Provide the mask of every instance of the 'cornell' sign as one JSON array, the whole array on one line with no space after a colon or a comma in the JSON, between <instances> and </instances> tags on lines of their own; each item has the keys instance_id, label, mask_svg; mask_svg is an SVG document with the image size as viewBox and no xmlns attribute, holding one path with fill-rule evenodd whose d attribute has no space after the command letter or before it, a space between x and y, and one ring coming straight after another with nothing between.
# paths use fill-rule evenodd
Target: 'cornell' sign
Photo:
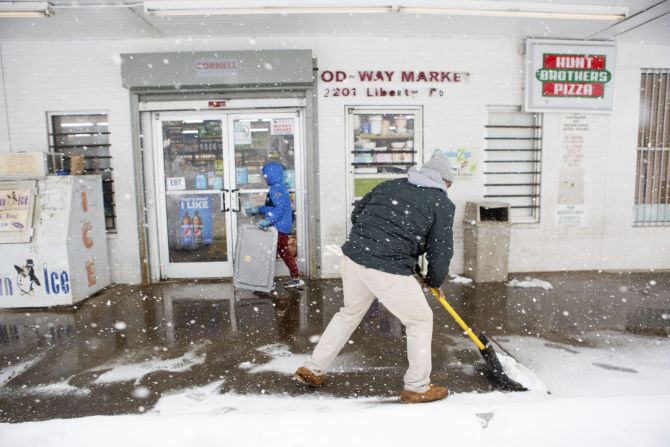
<instances>
[{"instance_id":1,"label":"'cornell' sign","mask_svg":"<svg viewBox=\"0 0 670 447\"><path fill-rule=\"evenodd\" d=\"M572 41L528 39L526 43L525 74L525 110L531 112L554 112L585 111L597 113L607 113L612 111L613 103L613 81L616 49L614 42Z\"/></svg>"}]
</instances>

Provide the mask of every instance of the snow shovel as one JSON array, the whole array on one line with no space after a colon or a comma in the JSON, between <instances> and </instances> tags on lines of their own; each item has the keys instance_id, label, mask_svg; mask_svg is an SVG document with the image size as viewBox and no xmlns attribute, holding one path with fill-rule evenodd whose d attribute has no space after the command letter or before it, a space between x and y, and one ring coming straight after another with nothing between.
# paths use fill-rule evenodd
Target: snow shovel
<instances>
[{"instance_id":1,"label":"snow shovel","mask_svg":"<svg viewBox=\"0 0 670 447\"><path fill-rule=\"evenodd\" d=\"M442 305L463 330L477 346L490 371L490 377L505 390L514 391L527 391L526 387L509 377L508 373L506 373L491 343L484 334L475 335L472 330L461 318L447 301L440 289L429 287L430 292L437 298ZM516 361L510 357L511 362L516 362Z\"/></svg>"}]
</instances>

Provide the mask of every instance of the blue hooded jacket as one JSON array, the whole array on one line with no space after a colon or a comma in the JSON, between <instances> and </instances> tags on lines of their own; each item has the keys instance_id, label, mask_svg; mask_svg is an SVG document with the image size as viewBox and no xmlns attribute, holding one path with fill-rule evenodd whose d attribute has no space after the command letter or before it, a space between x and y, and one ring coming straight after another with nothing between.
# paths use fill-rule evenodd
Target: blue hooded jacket
<instances>
[{"instance_id":1,"label":"blue hooded jacket","mask_svg":"<svg viewBox=\"0 0 670 447\"><path fill-rule=\"evenodd\" d=\"M288 189L284 184L284 169L281 164L274 162L270 162L263 166L261 171L264 176L269 187L265 206L261 207L259 210L272 225L276 227L279 233L290 234L292 229L292 211Z\"/></svg>"}]
</instances>

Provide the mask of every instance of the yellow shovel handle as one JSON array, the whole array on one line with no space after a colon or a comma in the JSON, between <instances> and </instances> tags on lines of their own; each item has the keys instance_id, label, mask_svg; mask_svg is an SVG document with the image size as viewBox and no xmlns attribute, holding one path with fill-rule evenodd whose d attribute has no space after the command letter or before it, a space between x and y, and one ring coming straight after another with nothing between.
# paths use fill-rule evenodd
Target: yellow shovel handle
<instances>
[{"instance_id":1,"label":"yellow shovel handle","mask_svg":"<svg viewBox=\"0 0 670 447\"><path fill-rule=\"evenodd\" d=\"M477 346L480 350L484 350L486 348L480 340L467 325L456 312L453 308L446 300L441 290L431 287L429 287L431 292L439 301L442 305L449 313L452 317L466 333Z\"/></svg>"}]
</instances>

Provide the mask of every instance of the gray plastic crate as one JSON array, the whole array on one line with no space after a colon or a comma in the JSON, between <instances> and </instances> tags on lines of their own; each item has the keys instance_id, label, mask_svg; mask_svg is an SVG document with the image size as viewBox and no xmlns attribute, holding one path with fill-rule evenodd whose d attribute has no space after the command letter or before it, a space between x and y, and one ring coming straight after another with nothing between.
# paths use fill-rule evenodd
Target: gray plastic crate
<instances>
[{"instance_id":1,"label":"gray plastic crate","mask_svg":"<svg viewBox=\"0 0 670 447\"><path fill-rule=\"evenodd\" d=\"M262 231L256 225L240 225L235 249L234 270L234 286L243 289L265 292L269 292L273 289L278 234L276 228L270 227Z\"/></svg>"}]
</instances>

